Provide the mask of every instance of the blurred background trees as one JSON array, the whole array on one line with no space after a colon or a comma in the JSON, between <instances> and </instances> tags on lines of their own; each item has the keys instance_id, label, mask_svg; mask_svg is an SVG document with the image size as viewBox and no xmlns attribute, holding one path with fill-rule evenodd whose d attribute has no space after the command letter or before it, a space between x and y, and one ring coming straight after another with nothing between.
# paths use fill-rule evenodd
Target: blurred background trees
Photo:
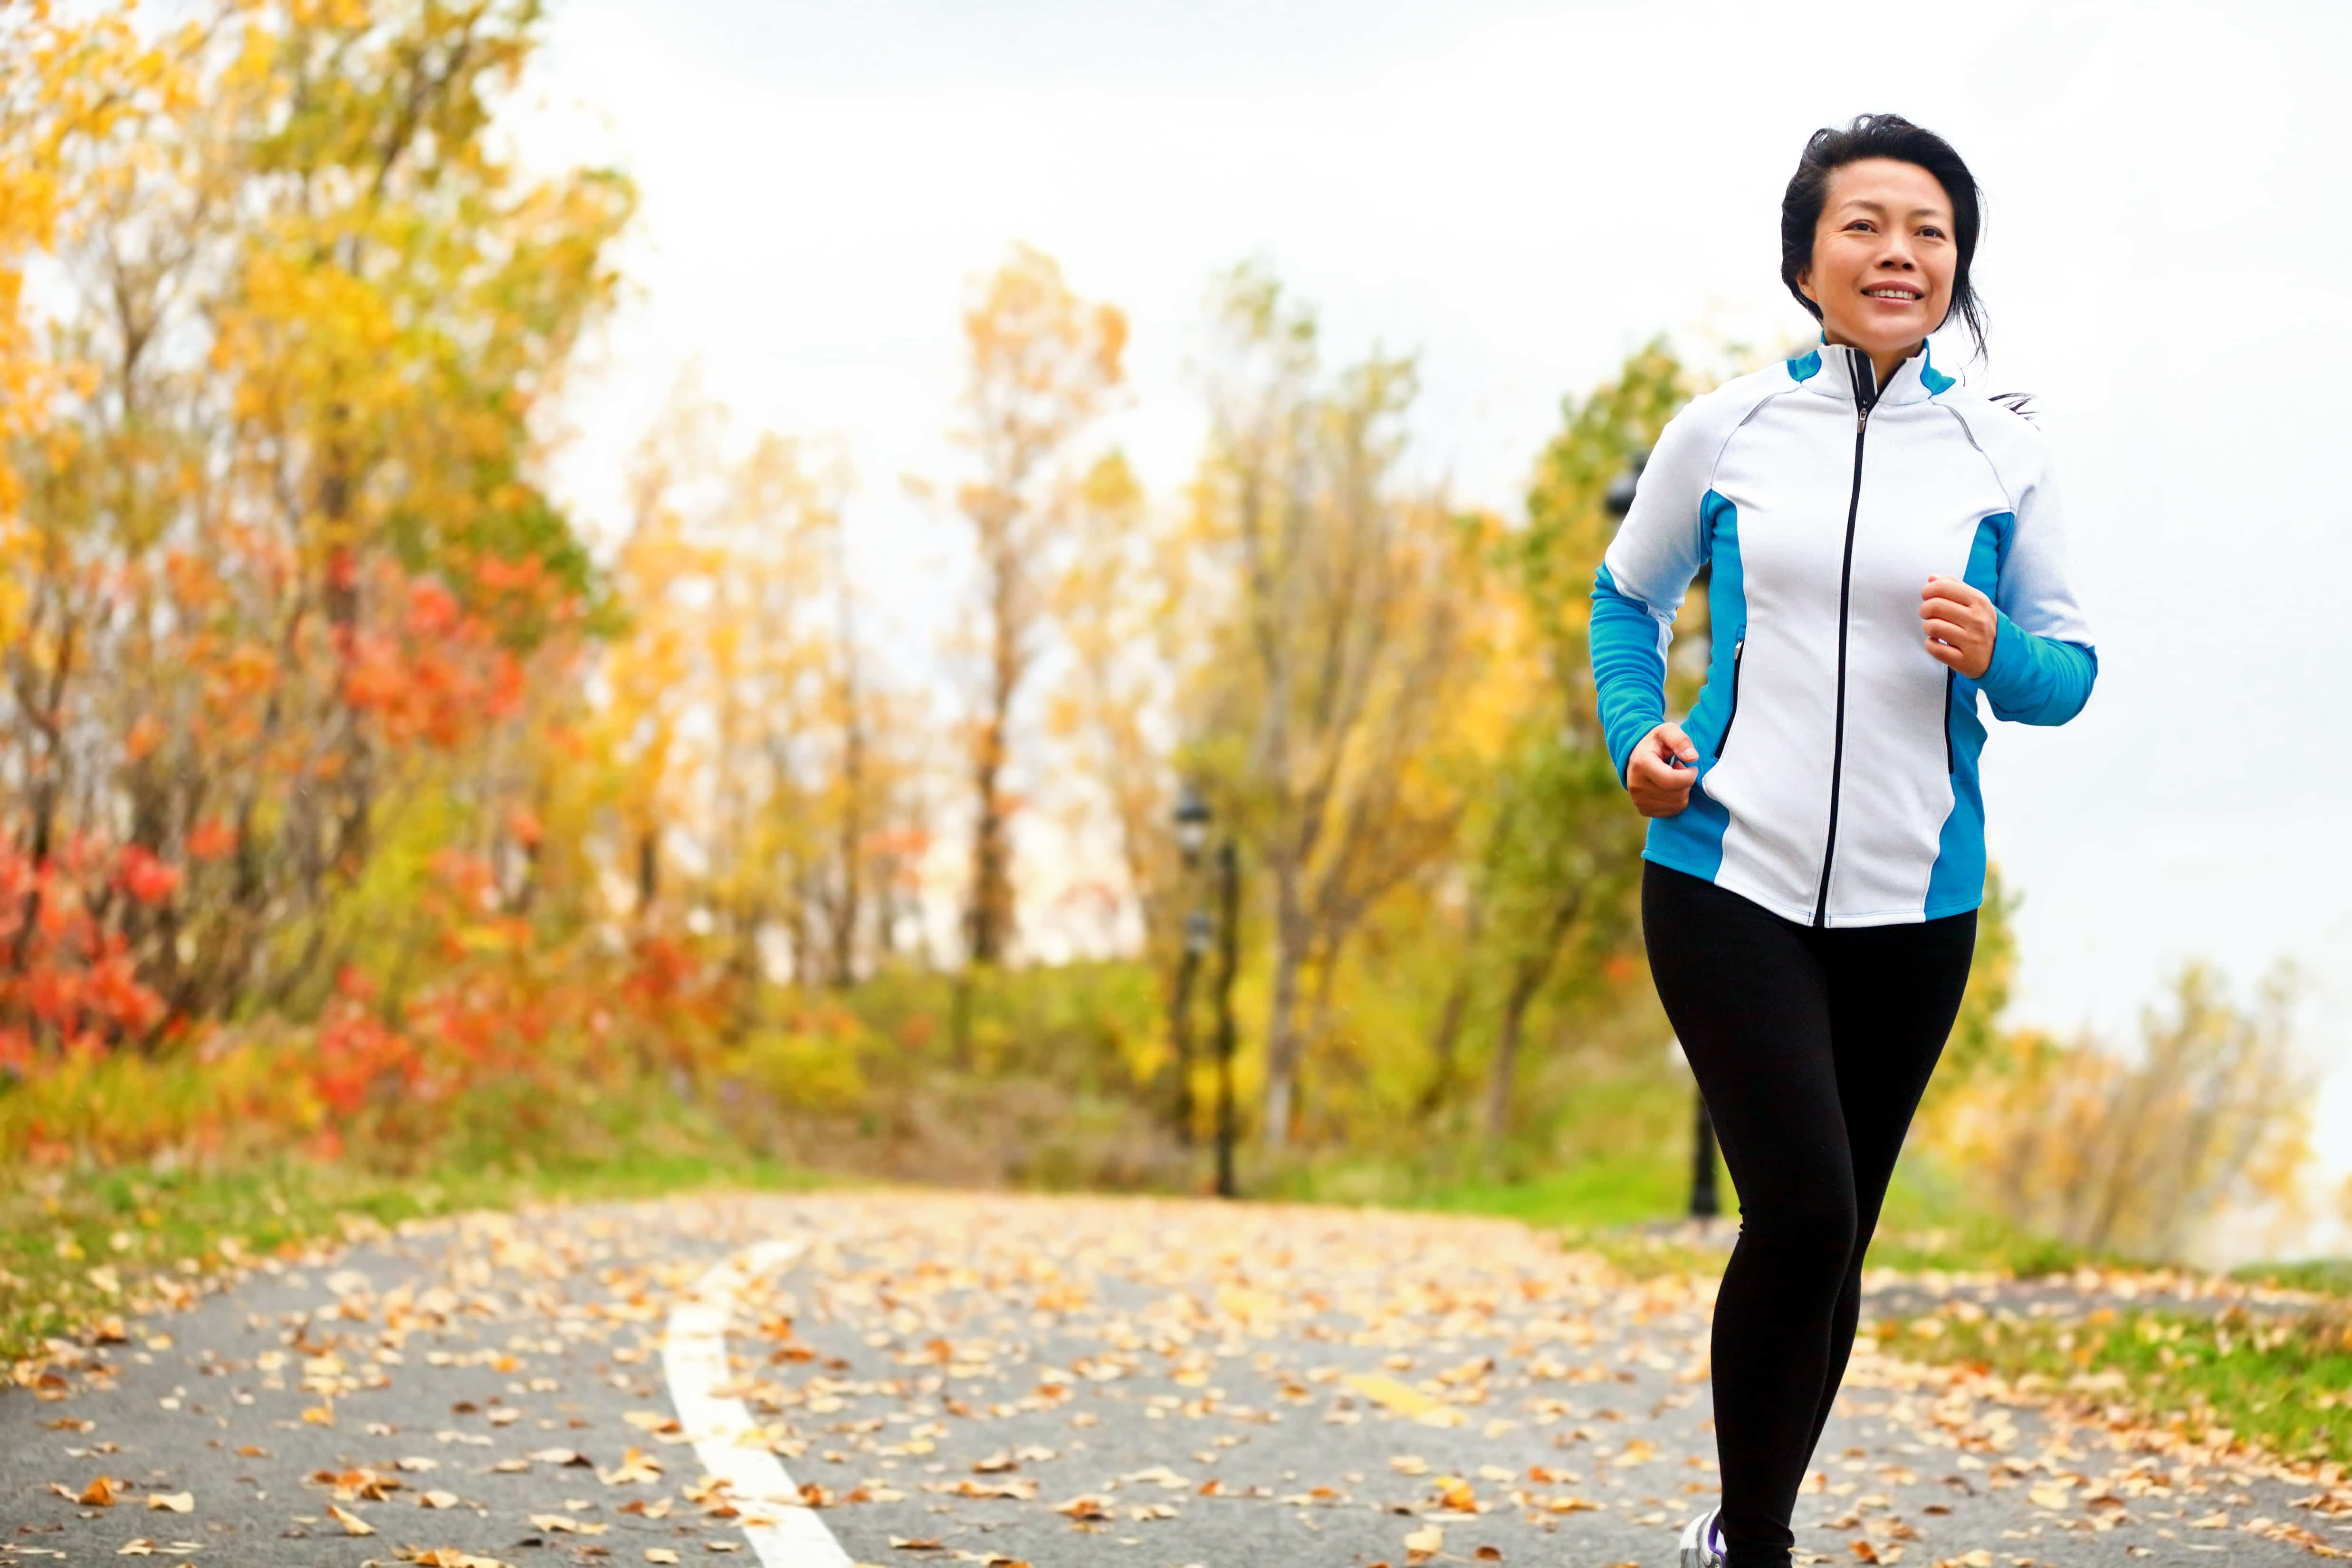
<instances>
[{"instance_id":1,"label":"blurred background trees","mask_svg":"<svg viewBox=\"0 0 2352 1568\"><path fill-rule=\"evenodd\" d=\"M1585 637L1611 485L1706 379L1658 342L1562 408L1515 518L1456 506L1414 442L1412 355L1333 356L1310 305L1257 264L1212 280L1197 383L1205 435L1189 484L1151 495L1109 437L1124 387L1125 318L1019 245L963 301L964 385L940 409L967 455L940 527L971 552L968 610L935 679L881 657L844 544L858 516L857 482L838 446L793 432L740 432L688 381L641 443L625 517L601 545L537 485L542 430L584 339L611 308L634 191L611 170L526 175L494 132L539 39L528 0L302 5L232 0L160 37L122 11L0 13L0 1143L13 1160L213 1158L289 1145L394 1164L530 1157L696 1118L689 1134L937 1178L1198 1186L1211 1067L1174 1049L1187 916L1215 912L1203 871L1179 855L1170 814L1188 785L1239 847L1239 1116L1253 1190L1405 1198L1473 1183L1565 1184L1607 1218L1674 1214L1688 1157L1687 1086L1643 973L1637 914L1640 835L1598 732ZM2091 1248L2176 1251L2221 1206L2288 1193L2306 1154L2283 1001L2242 1010L2193 969L2137 1055L2011 1032L2001 1016L2014 955L1997 881L1969 1001L1922 1126L1984 1205ZM1077 853L1122 955L1049 964L1024 939L1024 858ZM1706 661L1703 590L1679 622L1669 701L1686 705Z\"/></svg>"}]
</instances>

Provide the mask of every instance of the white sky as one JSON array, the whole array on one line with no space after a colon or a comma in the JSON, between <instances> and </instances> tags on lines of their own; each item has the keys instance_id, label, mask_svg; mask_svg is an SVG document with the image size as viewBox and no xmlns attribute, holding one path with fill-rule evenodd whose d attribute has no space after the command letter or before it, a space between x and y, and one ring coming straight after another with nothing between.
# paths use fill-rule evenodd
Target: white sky
<instances>
[{"instance_id":1,"label":"white sky","mask_svg":"<svg viewBox=\"0 0 2352 1568\"><path fill-rule=\"evenodd\" d=\"M1422 458L1468 500L1513 510L1564 392L1585 390L1656 331L1697 352L1727 335L1771 349L1813 331L1777 281L1777 201L1808 132L1865 110L1895 109L1953 140L1989 194L1977 276L1990 310L1990 359L1969 380L2035 392L2066 489L2076 578L2102 648L2102 681L2084 717L2054 732L1999 724L1986 761L1991 852L2025 894L2018 1021L2125 1031L2178 960L2203 954L2243 982L2290 955L2313 981L2306 1044L2330 1068L2352 1055L2352 717L2343 678L2352 532L2340 424L2352 380L2350 5L1983 4L1847 11L1745 5L1338 0L572 0L558 5L522 134L534 161L616 163L640 182L644 209L625 261L636 288L574 397L557 489L598 526L618 521L625 458L688 363L749 426L845 437L860 468L855 559L911 675L934 678L963 565L959 527L905 497L900 474L951 475L962 289L1022 238L1057 257L1076 287L1130 312L1134 398L1118 435L1162 498L1187 478L1200 434L1186 356L1212 272L1255 256L1320 308L1336 354L1380 343L1423 353ZM2330 1072L2321 1128L2331 1168L2352 1162L2352 1070ZM1956 370L1968 351L1947 333L1937 358Z\"/></svg>"}]
</instances>

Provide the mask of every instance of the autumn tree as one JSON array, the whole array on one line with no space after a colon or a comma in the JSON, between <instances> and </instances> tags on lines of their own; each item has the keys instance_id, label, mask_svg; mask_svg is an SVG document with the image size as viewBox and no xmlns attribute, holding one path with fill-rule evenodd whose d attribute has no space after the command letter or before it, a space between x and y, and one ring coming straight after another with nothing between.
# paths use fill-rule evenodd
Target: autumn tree
<instances>
[{"instance_id":1,"label":"autumn tree","mask_svg":"<svg viewBox=\"0 0 2352 1568\"><path fill-rule=\"evenodd\" d=\"M2016 1223L2092 1252L2179 1259L2215 1218L2250 1202L2293 1205L2310 1161L2310 1072L2296 1050L2293 1026L2295 984L2291 970L2275 971L2260 984L2252 1005L2240 1004L2210 967L2191 963L2175 973L2166 1005L2143 1010L2138 1050L2128 1051L2093 1036L2066 1045L2032 1030L2011 1034L1995 1058L1934 1110L1933 1134Z\"/></svg>"},{"instance_id":2,"label":"autumn tree","mask_svg":"<svg viewBox=\"0 0 2352 1568\"><path fill-rule=\"evenodd\" d=\"M1451 848L1470 786L1470 771L1452 764L1459 682L1471 666L1478 562L1475 539L1437 494L1408 485L1399 472L1415 379L1411 361L1377 354L1325 378L1314 316L1261 270L1244 266L1220 280L1213 306L1217 342L1207 373L1212 433L1193 489L1196 535L1222 583L1222 620L1190 705L1199 764L1221 774L1269 882L1273 949L1265 1039L1265 1144L1279 1153L1291 1138L1306 1044L1327 1025L1341 950L1382 898Z\"/></svg>"},{"instance_id":3,"label":"autumn tree","mask_svg":"<svg viewBox=\"0 0 2352 1568\"><path fill-rule=\"evenodd\" d=\"M643 444L630 471L632 521L613 574L631 619L603 661L595 730L618 828L611 860L631 894L630 921L640 942L673 938L693 927L716 936L739 1004L758 993L764 938L780 938L798 982L844 986L858 976L864 930L879 922L878 886L888 879L919 763L904 701L869 674L842 545L850 476L835 447L762 432L740 457L728 451L723 412L687 383Z\"/></svg>"},{"instance_id":4,"label":"autumn tree","mask_svg":"<svg viewBox=\"0 0 2352 1568\"><path fill-rule=\"evenodd\" d=\"M26 616L9 628L3 803L37 887L74 857L138 888L84 898L82 906L173 1016L215 1015L247 1000L316 1002L331 973L382 931L351 909L380 863L380 834L416 800L479 782L467 748L518 715L531 669L594 619L594 575L569 524L531 481L533 410L559 389L572 345L612 298L606 248L631 210L626 183L592 172L527 180L496 146L489 120L536 46L534 5L225 4L169 40L167 77L40 88L53 104L92 91L113 107L99 129L46 148L46 203L62 219L65 299L48 330L49 432L11 447L29 563ZM89 72L88 37L133 35L126 12L53 57Z\"/></svg>"},{"instance_id":5,"label":"autumn tree","mask_svg":"<svg viewBox=\"0 0 2352 1568\"><path fill-rule=\"evenodd\" d=\"M1627 358L1615 379L1584 398L1563 401L1562 427L1539 455L1527 498L1527 525L1497 542L1496 555L1515 586L1538 652L1542 681L1518 719L1505 763L1484 793L1469 855L1475 868L1466 884L1479 949L1458 971L1435 1043L1436 1083L1451 1083L1461 1026L1475 986L1483 981L1498 992L1483 1118L1490 1138L1507 1133L1529 1011L1572 952L1581 956L1566 975L1571 985L1591 984L1611 954L1639 949L1637 888L1643 823L1624 801L1599 724L1590 669L1590 585L1615 528L1605 494L1692 393L1686 372L1664 345L1653 344ZM1694 646L1705 633L1704 583L1696 587L1677 621L1677 685L1687 693Z\"/></svg>"},{"instance_id":6,"label":"autumn tree","mask_svg":"<svg viewBox=\"0 0 2352 1568\"><path fill-rule=\"evenodd\" d=\"M1150 946L1171 934L1165 892L1174 847L1169 831L1173 680L1181 668L1188 559L1181 531L1156 524L1126 458L1115 453L1099 460L1087 475L1074 501L1067 559L1053 593L1053 619L1065 657L1063 676L1050 704L1050 731L1095 792L1115 834L1119 859Z\"/></svg>"},{"instance_id":7,"label":"autumn tree","mask_svg":"<svg viewBox=\"0 0 2352 1568\"><path fill-rule=\"evenodd\" d=\"M1008 773L1019 699L1041 650L1062 544L1081 474L1078 442L1122 382L1127 324L1118 309L1080 300L1050 257L1022 246L977 293L963 316L969 365L959 437L971 451L978 472L957 493L958 507L972 527L980 570L977 625L980 657L968 754L973 802L971 876L965 926L968 962L983 966L1003 962L1015 929Z\"/></svg>"}]
</instances>

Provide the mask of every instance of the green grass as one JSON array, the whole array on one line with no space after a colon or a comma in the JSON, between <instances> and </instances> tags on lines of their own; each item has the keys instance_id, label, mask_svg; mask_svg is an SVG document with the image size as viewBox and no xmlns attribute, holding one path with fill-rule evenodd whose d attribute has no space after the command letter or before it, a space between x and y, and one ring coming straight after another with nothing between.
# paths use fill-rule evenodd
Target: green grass
<instances>
[{"instance_id":1,"label":"green grass","mask_svg":"<svg viewBox=\"0 0 2352 1568\"><path fill-rule=\"evenodd\" d=\"M2291 1262L2251 1264L2233 1270L2231 1277L2245 1283L2305 1291L2330 1296L2352 1296L2352 1258L2327 1258Z\"/></svg>"},{"instance_id":2,"label":"green grass","mask_svg":"<svg viewBox=\"0 0 2352 1568\"><path fill-rule=\"evenodd\" d=\"M1986 1206L1932 1152L1914 1148L1900 1161L1887 1192L1867 1258L1869 1266L1909 1272L1987 1272L2027 1279L2068 1271L2093 1259L2080 1248L2022 1229Z\"/></svg>"},{"instance_id":3,"label":"green grass","mask_svg":"<svg viewBox=\"0 0 2352 1568\"><path fill-rule=\"evenodd\" d=\"M2293 1317L2251 1318L2235 1308L2213 1319L2158 1310L2100 1309L2074 1320L1941 1315L1942 1331L1928 1337L1893 1324L1880 1325L1892 1353L1937 1363L1976 1363L2011 1377L2112 1401L2118 1395L2143 1411L2181 1423L2194 1438L2227 1432L2291 1458L2352 1462L2352 1310L2332 1301L2318 1310Z\"/></svg>"},{"instance_id":4,"label":"green grass","mask_svg":"<svg viewBox=\"0 0 2352 1568\"><path fill-rule=\"evenodd\" d=\"M1686 1159L1613 1152L1567 1162L1531 1176L1512 1180L1478 1172L1475 1152L1432 1151L1414 1160L1324 1159L1264 1179L1251 1195L1283 1201L1390 1206L1511 1218L1541 1226L1584 1227L1624 1226L1675 1219L1687 1203ZM1727 1202L1732 1189L1724 1176L1718 1187Z\"/></svg>"},{"instance_id":5,"label":"green grass","mask_svg":"<svg viewBox=\"0 0 2352 1568\"><path fill-rule=\"evenodd\" d=\"M493 1168L451 1164L412 1174L382 1173L350 1163L289 1160L261 1167L221 1171L71 1170L16 1173L0 1192L0 1365L34 1354L47 1337L75 1337L115 1316L147 1310L170 1292L169 1281L188 1281L234 1265L420 1217L541 1201L622 1200L708 1187L791 1188L816 1184L814 1175L715 1146L719 1154L624 1144L596 1155Z\"/></svg>"},{"instance_id":6,"label":"green grass","mask_svg":"<svg viewBox=\"0 0 2352 1568\"><path fill-rule=\"evenodd\" d=\"M1587 1159L1526 1181L1510 1182L1474 1179L1432 1187L1415 1194L1413 1206L1441 1211L1510 1217L1538 1226L1596 1227L1641 1224L1676 1218L1686 1207L1688 1174L1682 1161L1615 1154ZM1719 1191L1728 1196L1729 1185L1727 1178L1719 1180Z\"/></svg>"},{"instance_id":7,"label":"green grass","mask_svg":"<svg viewBox=\"0 0 2352 1568\"><path fill-rule=\"evenodd\" d=\"M1360 1161L1328 1163L1300 1169L1265 1195L1311 1202L1361 1203L1505 1217L1561 1230L1639 1272L1654 1273L1676 1264L1719 1272L1721 1253L1692 1249L1633 1232L1681 1219L1687 1213L1689 1175L1686 1152L1669 1147L1654 1152L1612 1152L1592 1154L1519 1180L1453 1173L1433 1156L1413 1163ZM2071 1270L2092 1258L2080 1249L2021 1229L1981 1206L1927 1157L1912 1157L1897 1169L1870 1250L1870 1265L1909 1271L1985 1271L2030 1278ZM1737 1196L1727 1171L1718 1164L1717 1191L1727 1216L1737 1218Z\"/></svg>"}]
</instances>

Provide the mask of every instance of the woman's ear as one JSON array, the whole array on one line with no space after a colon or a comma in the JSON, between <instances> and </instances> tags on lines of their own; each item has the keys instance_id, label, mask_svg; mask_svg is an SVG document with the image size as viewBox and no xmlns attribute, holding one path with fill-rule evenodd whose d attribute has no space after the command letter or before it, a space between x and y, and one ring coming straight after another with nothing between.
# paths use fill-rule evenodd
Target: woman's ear
<instances>
[{"instance_id":1,"label":"woman's ear","mask_svg":"<svg viewBox=\"0 0 2352 1568\"><path fill-rule=\"evenodd\" d=\"M1810 281L1810 267L1807 267L1795 275L1795 282L1800 291L1806 299L1818 304L1819 300L1813 292Z\"/></svg>"}]
</instances>

